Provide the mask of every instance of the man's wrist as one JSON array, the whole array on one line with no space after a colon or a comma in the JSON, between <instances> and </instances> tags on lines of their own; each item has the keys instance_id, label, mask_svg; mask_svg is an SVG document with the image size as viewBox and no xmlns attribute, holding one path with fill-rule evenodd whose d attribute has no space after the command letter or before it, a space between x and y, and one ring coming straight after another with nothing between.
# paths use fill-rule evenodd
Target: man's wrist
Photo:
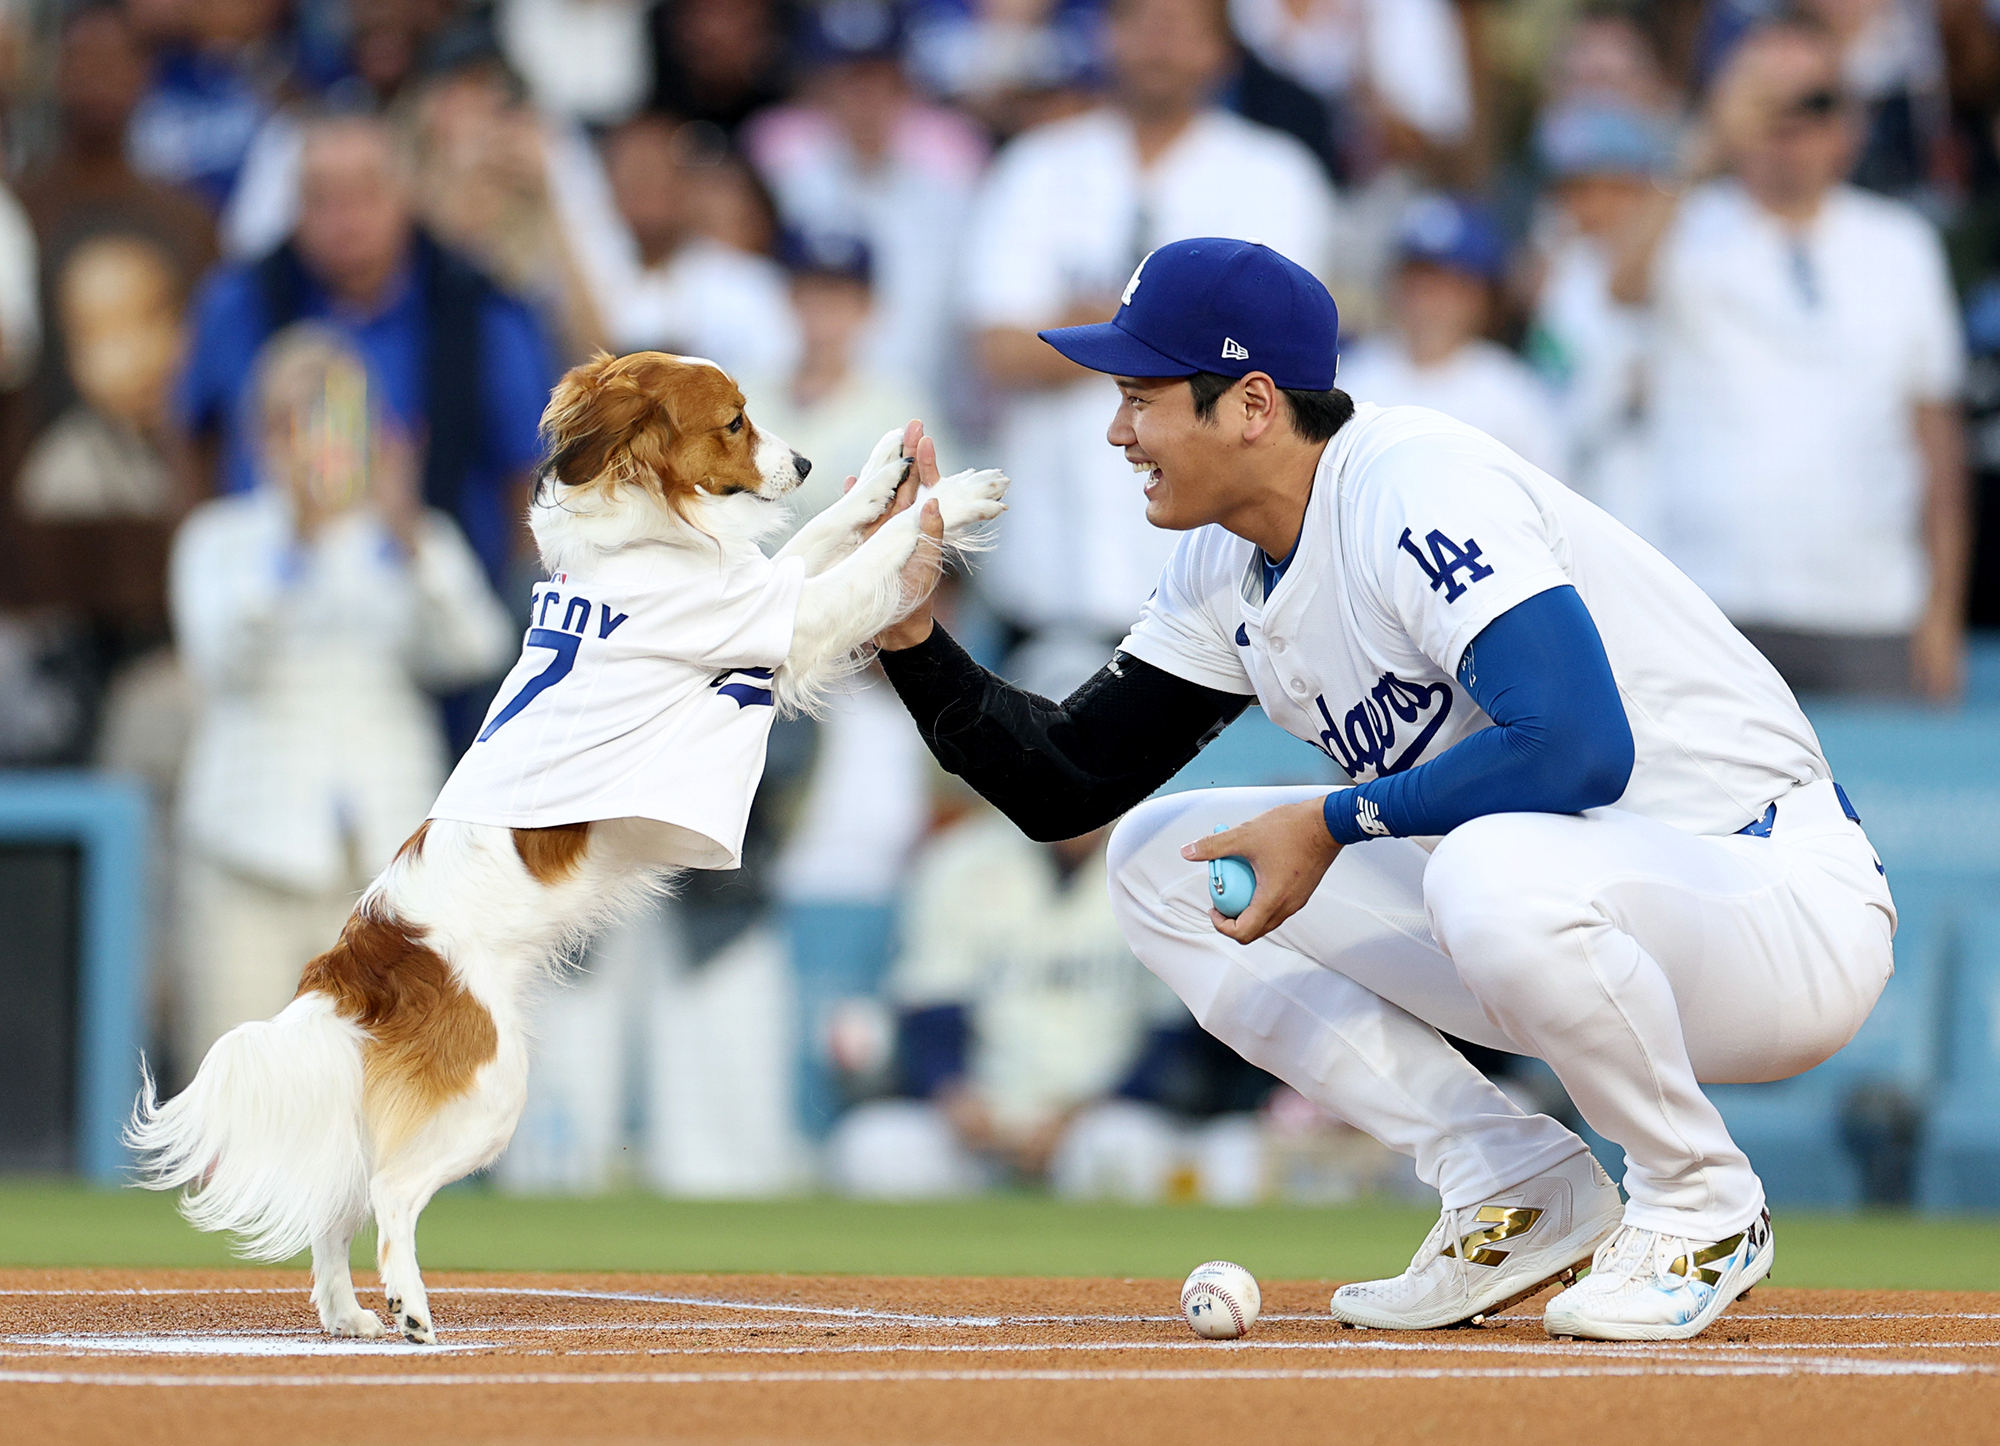
<instances>
[{"instance_id":1,"label":"man's wrist","mask_svg":"<svg viewBox=\"0 0 2000 1446\"><path fill-rule=\"evenodd\" d=\"M886 653L902 652L921 645L930 639L936 631L934 618L927 609L896 624L877 635L876 644L879 652Z\"/></svg>"},{"instance_id":2,"label":"man's wrist","mask_svg":"<svg viewBox=\"0 0 2000 1446\"><path fill-rule=\"evenodd\" d=\"M1322 803L1322 816L1328 832L1334 840L1344 846L1361 843L1372 837L1388 837L1392 831L1380 817L1376 805L1357 788L1345 788L1330 792Z\"/></svg>"}]
</instances>

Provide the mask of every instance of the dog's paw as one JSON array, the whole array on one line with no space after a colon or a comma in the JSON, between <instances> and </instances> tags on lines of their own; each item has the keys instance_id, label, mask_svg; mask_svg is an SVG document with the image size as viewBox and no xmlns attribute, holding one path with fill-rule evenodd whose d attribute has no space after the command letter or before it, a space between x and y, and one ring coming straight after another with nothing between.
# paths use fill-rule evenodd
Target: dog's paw
<instances>
[{"instance_id":1,"label":"dog's paw","mask_svg":"<svg viewBox=\"0 0 2000 1446\"><path fill-rule=\"evenodd\" d=\"M387 1335L387 1329L377 1315L357 1305L337 1311L321 1311L322 1328L331 1336L343 1338L366 1339L378 1339Z\"/></svg>"},{"instance_id":2,"label":"dog's paw","mask_svg":"<svg viewBox=\"0 0 2000 1446\"><path fill-rule=\"evenodd\" d=\"M931 495L938 501L947 541L956 544L962 542L967 534L982 524L993 520L1006 510L1003 499L1010 482L1004 473L991 469L967 470L942 479L931 490Z\"/></svg>"},{"instance_id":3,"label":"dog's paw","mask_svg":"<svg viewBox=\"0 0 2000 1446\"><path fill-rule=\"evenodd\" d=\"M400 1297L390 1296L387 1301L388 1309L403 1337L412 1344L435 1344L437 1338L426 1313L406 1306Z\"/></svg>"},{"instance_id":4,"label":"dog's paw","mask_svg":"<svg viewBox=\"0 0 2000 1446\"><path fill-rule=\"evenodd\" d=\"M913 460L900 454L905 429L899 427L885 434L872 450L847 497L861 523L872 522L885 511L912 465Z\"/></svg>"}]
</instances>

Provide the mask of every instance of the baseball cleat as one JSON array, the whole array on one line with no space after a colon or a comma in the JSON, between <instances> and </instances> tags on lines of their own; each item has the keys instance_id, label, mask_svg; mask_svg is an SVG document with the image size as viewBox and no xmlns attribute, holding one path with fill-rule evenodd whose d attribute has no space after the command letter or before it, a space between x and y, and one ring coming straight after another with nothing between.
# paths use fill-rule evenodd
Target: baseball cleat
<instances>
[{"instance_id":1,"label":"baseball cleat","mask_svg":"<svg viewBox=\"0 0 2000 1446\"><path fill-rule=\"evenodd\" d=\"M1445 1210L1404 1273L1391 1279L1344 1285L1333 1295L1330 1308L1334 1318L1350 1326L1410 1330L1476 1324L1558 1281L1566 1283L1620 1227L1623 1211L1618 1189L1587 1150L1473 1208Z\"/></svg>"},{"instance_id":2,"label":"baseball cleat","mask_svg":"<svg viewBox=\"0 0 2000 1446\"><path fill-rule=\"evenodd\" d=\"M1732 1302L1770 1274L1776 1248L1767 1209L1743 1231L1718 1242L1697 1241L1627 1226L1598 1250L1589 1275L1554 1298L1545 1309L1544 1325L1551 1336L1606 1340L1680 1340L1700 1334Z\"/></svg>"}]
</instances>

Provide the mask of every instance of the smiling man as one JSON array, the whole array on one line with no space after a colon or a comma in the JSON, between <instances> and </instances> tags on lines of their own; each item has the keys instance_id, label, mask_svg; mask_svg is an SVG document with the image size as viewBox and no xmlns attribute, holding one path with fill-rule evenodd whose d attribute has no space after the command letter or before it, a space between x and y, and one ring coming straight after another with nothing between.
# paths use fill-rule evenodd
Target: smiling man
<instances>
[{"instance_id":1,"label":"smiling man","mask_svg":"<svg viewBox=\"0 0 2000 1446\"><path fill-rule=\"evenodd\" d=\"M1890 973L1894 907L1876 858L1781 678L1686 578L1625 528L1480 432L1424 409L1356 405L1334 386L1338 318L1331 298L1307 271L1261 245L1204 238L1162 247L1141 264L1113 321L1041 334L1069 359L1116 376L1123 396L1108 435L1143 475L1150 521L1185 534L1142 615L1107 667L1061 704L1023 693L977 667L922 609L880 640L884 667L937 757L1038 839L1082 834L1129 809L1110 843L1113 901L1132 948L1213 1034L1327 1109L1409 1156L1442 1197L1442 1216L1401 1277L1339 1289L1332 1314L1351 1325L1428 1329L1481 1318L1593 1263L1544 1313L1554 1335L1667 1340L1695 1335L1770 1269L1774 1247L1761 1184L1698 1082L1780 1079L1815 1065L1852 1037ZM1325 750L1354 787L1211 790L1142 801L1254 698L1285 729ZM1591 1125L1626 1150L1625 1203L1575 1135L1545 1116L1525 1116L1439 1036L1438 1030L1549 1062ZM1234 920L1210 908L1204 859L1244 856L1257 878L1254 901Z\"/></svg>"}]
</instances>

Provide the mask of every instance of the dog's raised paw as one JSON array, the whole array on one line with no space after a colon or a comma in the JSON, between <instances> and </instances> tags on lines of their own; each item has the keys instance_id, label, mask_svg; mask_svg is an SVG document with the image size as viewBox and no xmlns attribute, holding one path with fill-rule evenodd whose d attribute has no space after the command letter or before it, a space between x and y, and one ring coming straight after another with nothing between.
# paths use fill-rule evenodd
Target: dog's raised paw
<instances>
[{"instance_id":1,"label":"dog's raised paw","mask_svg":"<svg viewBox=\"0 0 2000 1446\"><path fill-rule=\"evenodd\" d=\"M1009 486L1009 478L1003 473L993 469L979 469L963 472L941 479L933 490L948 538L957 542L961 533L998 517L1006 508L1002 500Z\"/></svg>"},{"instance_id":2,"label":"dog's raised paw","mask_svg":"<svg viewBox=\"0 0 2000 1446\"><path fill-rule=\"evenodd\" d=\"M885 434L872 451L849 494L849 498L867 521L872 521L886 509L911 467L913 460L900 454L904 430L897 428Z\"/></svg>"}]
</instances>

